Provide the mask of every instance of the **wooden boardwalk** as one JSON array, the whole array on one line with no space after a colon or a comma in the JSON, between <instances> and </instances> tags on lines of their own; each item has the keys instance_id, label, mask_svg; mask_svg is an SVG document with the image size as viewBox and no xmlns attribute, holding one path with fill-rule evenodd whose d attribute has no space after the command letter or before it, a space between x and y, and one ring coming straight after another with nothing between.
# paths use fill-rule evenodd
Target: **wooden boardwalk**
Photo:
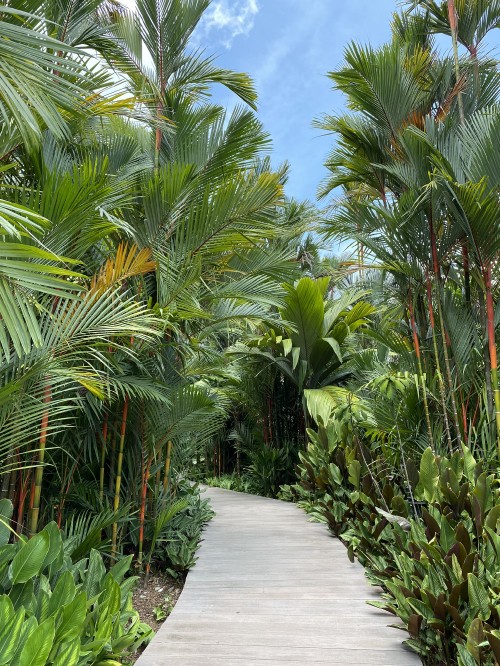
<instances>
[{"instance_id":1,"label":"wooden boardwalk","mask_svg":"<svg viewBox=\"0 0 500 666\"><path fill-rule=\"evenodd\" d=\"M393 617L366 604L365 600L377 598L377 591L366 582L361 565L349 563L344 545L330 536L325 526L308 522L307 516L293 504L224 490L210 488L206 491L217 514L206 529L197 564L187 577L186 584L173 612L135 666L253 666L360 665L405 666L421 664L420 659L403 647L404 633L388 626Z\"/></svg>"}]
</instances>

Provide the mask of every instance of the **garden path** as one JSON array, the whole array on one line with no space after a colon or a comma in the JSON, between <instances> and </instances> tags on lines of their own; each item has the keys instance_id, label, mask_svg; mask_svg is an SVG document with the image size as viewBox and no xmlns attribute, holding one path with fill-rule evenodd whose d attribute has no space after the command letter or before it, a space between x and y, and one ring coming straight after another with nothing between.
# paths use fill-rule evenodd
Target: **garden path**
<instances>
[{"instance_id":1,"label":"garden path","mask_svg":"<svg viewBox=\"0 0 500 666\"><path fill-rule=\"evenodd\" d=\"M378 591L365 580L362 565L349 563L344 545L337 539L331 537L324 525L309 522L305 513L291 503L213 488L206 492L217 515L207 526L196 566L188 575L184 589L172 613L135 666L306 666L317 665L407 666L420 664L420 660L402 645L405 633L387 626L391 621L390 615L366 604L366 600L379 598Z\"/></svg>"}]
</instances>

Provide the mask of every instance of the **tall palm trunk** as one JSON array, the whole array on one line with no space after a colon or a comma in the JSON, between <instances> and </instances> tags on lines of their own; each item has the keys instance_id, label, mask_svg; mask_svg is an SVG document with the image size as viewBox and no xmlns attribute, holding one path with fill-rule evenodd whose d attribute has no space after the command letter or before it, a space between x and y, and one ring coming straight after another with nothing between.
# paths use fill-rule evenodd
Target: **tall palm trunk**
<instances>
[{"instance_id":1,"label":"tall palm trunk","mask_svg":"<svg viewBox=\"0 0 500 666\"><path fill-rule=\"evenodd\" d=\"M429 318L436 368L436 376L438 381L439 391L444 423L448 446L450 453L453 451L453 446L448 417L448 413L446 401L446 392L440 364L439 353L435 330L435 324L434 311L432 301L432 290L429 276L427 279L427 295L429 314Z\"/></svg>"},{"instance_id":2,"label":"tall palm trunk","mask_svg":"<svg viewBox=\"0 0 500 666\"><path fill-rule=\"evenodd\" d=\"M113 508L114 512L118 511L120 504L120 495L123 460L124 448L129 402L128 394L125 398L123 407L121 424L119 448L118 452L114 499ZM112 527L112 542L111 551L112 559L116 562L117 552L117 537L118 525L115 520Z\"/></svg>"},{"instance_id":3,"label":"tall palm trunk","mask_svg":"<svg viewBox=\"0 0 500 666\"><path fill-rule=\"evenodd\" d=\"M487 410L488 420L493 419L494 407L493 393L490 362L488 334L488 327L484 293L482 289L478 289L478 297L480 317L482 328L486 334L486 344L482 345L483 356L485 371L485 379Z\"/></svg>"},{"instance_id":4,"label":"tall palm trunk","mask_svg":"<svg viewBox=\"0 0 500 666\"><path fill-rule=\"evenodd\" d=\"M491 373L491 377L494 400L495 412L495 417L497 432L497 442L499 458L500 458L500 391L498 383L498 368L495 335L495 315L493 298L492 293L492 286L491 263L487 263L483 273L486 295L486 305L487 327Z\"/></svg>"},{"instance_id":5,"label":"tall palm trunk","mask_svg":"<svg viewBox=\"0 0 500 666\"><path fill-rule=\"evenodd\" d=\"M138 553L138 561L139 569L142 570L144 543L144 535L145 517L147 498L147 493L149 480L150 470L152 462L152 456L149 454L143 470L140 507L139 518L139 530Z\"/></svg>"},{"instance_id":6,"label":"tall palm trunk","mask_svg":"<svg viewBox=\"0 0 500 666\"><path fill-rule=\"evenodd\" d=\"M460 70L458 46L458 18L454 0L448 0L448 14L452 40L454 57L455 73L456 82L458 83L460 79ZM462 92L460 90L457 97L458 101L459 114L461 125L465 122Z\"/></svg>"},{"instance_id":7,"label":"tall palm trunk","mask_svg":"<svg viewBox=\"0 0 500 666\"><path fill-rule=\"evenodd\" d=\"M104 497L105 469L105 463L107 443L109 414L106 412L103 425L102 432L102 437L100 457L100 464L99 487L99 499L102 506Z\"/></svg>"},{"instance_id":8,"label":"tall palm trunk","mask_svg":"<svg viewBox=\"0 0 500 666\"><path fill-rule=\"evenodd\" d=\"M172 446L172 441L168 439L167 446L166 455L164 468L163 483L163 490L165 494L167 490L169 483L171 462Z\"/></svg>"},{"instance_id":9,"label":"tall palm trunk","mask_svg":"<svg viewBox=\"0 0 500 666\"><path fill-rule=\"evenodd\" d=\"M42 416L40 430L38 457L38 465L36 469L34 483L33 505L32 505L30 521L30 534L34 535L37 531L40 507L41 493L46 445L48 432L50 407L49 409L52 398L51 385L46 381L43 392L43 402L46 407Z\"/></svg>"},{"instance_id":10,"label":"tall palm trunk","mask_svg":"<svg viewBox=\"0 0 500 666\"><path fill-rule=\"evenodd\" d=\"M434 452L433 436L429 410L425 378L422 367L420 347L411 297L411 293L409 296L409 306L410 318L417 363L419 378L422 387L424 408L425 416L429 439L429 444Z\"/></svg>"},{"instance_id":11,"label":"tall palm trunk","mask_svg":"<svg viewBox=\"0 0 500 666\"><path fill-rule=\"evenodd\" d=\"M461 451L461 435L460 426L454 391L454 386L449 356L447 346L446 333L441 303L442 295L441 273L437 249L437 245L434 227L432 209L429 212L428 220L431 246L431 252L435 286L436 296L442 341L444 359L452 413L454 420L454 425L457 443ZM434 315L432 315L432 321L431 325L434 333ZM432 307L431 300L432 293L428 293L430 306ZM437 351L437 345L435 336L432 337ZM439 361L436 351L436 361ZM442 375L439 369L439 373L442 381Z\"/></svg>"}]
</instances>

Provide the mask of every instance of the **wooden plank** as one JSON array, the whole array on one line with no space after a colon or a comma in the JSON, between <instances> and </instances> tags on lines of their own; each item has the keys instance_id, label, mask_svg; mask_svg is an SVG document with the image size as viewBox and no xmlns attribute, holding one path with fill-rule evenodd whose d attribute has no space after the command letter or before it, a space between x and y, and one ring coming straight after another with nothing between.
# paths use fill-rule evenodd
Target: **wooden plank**
<instances>
[{"instance_id":1,"label":"wooden plank","mask_svg":"<svg viewBox=\"0 0 500 666\"><path fill-rule=\"evenodd\" d=\"M311 666L315 664L366 666L412 666L420 664L420 659L401 644L406 635L399 630L388 626L395 618L366 604L366 600L379 598L379 591L367 583L361 565L349 563L344 545L332 538L324 525L309 522L306 515L294 505L274 500L211 488L206 491L217 514L205 531L196 566L188 575L184 589L171 615L135 666L161 666L174 663L178 666L269 666L276 664Z\"/></svg>"}]
</instances>

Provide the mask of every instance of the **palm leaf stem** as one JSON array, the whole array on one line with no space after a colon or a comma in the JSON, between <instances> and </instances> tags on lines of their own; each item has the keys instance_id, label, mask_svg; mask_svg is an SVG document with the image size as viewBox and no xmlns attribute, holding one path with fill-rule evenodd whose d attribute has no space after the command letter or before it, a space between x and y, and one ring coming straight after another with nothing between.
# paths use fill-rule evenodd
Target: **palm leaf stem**
<instances>
[{"instance_id":1,"label":"palm leaf stem","mask_svg":"<svg viewBox=\"0 0 500 666\"><path fill-rule=\"evenodd\" d=\"M109 415L107 411L104 418L102 433L102 437L100 457L99 489L99 499L102 506L104 498L105 467L106 450L107 446L108 432Z\"/></svg>"}]
</instances>

